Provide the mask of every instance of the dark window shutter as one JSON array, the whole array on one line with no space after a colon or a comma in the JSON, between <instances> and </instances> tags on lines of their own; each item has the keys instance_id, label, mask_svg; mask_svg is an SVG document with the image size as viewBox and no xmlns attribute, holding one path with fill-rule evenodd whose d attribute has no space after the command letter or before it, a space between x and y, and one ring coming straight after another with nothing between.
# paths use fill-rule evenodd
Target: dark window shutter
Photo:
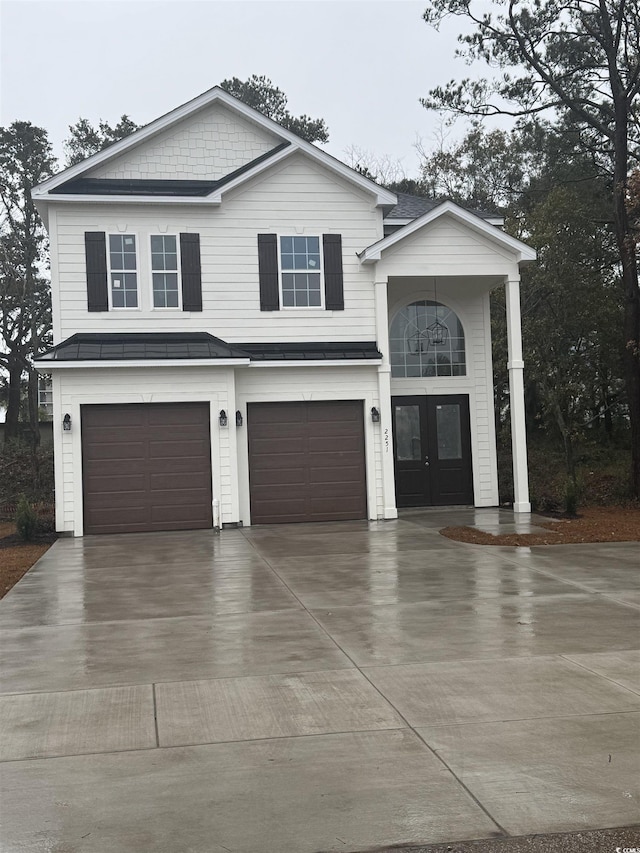
<instances>
[{"instance_id":1,"label":"dark window shutter","mask_svg":"<svg viewBox=\"0 0 640 853\"><path fill-rule=\"evenodd\" d=\"M200 235L196 233L180 233L180 240L182 295L182 311L202 311L202 290L200 244Z\"/></svg>"},{"instance_id":2,"label":"dark window shutter","mask_svg":"<svg viewBox=\"0 0 640 853\"><path fill-rule=\"evenodd\" d=\"M344 310L344 299L342 253L342 243L340 234L324 234L323 239L324 271L325 281L325 310Z\"/></svg>"},{"instance_id":3,"label":"dark window shutter","mask_svg":"<svg viewBox=\"0 0 640 853\"><path fill-rule=\"evenodd\" d=\"M85 232L85 245L88 312L100 312L109 310L108 296L106 245L106 237L104 232Z\"/></svg>"},{"instance_id":4,"label":"dark window shutter","mask_svg":"<svg viewBox=\"0 0 640 853\"><path fill-rule=\"evenodd\" d=\"M260 298L260 311L276 311L280 309L279 300L277 234L258 234L258 251Z\"/></svg>"}]
</instances>

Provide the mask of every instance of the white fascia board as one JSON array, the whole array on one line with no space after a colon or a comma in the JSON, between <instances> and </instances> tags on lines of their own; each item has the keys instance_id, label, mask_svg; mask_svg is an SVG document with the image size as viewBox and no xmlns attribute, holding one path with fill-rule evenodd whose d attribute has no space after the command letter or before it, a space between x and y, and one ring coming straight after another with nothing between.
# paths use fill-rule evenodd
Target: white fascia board
<instances>
[{"instance_id":1,"label":"white fascia board","mask_svg":"<svg viewBox=\"0 0 640 853\"><path fill-rule=\"evenodd\" d=\"M59 203L70 202L79 203L77 202L104 204L115 203L119 204L128 203L151 205L156 204L168 204L219 205L221 201L208 196L201 197L185 196L160 196L106 195L72 194L50 194L44 199L38 199L33 202L42 206L43 202L54 202Z\"/></svg>"},{"instance_id":2,"label":"white fascia board","mask_svg":"<svg viewBox=\"0 0 640 853\"><path fill-rule=\"evenodd\" d=\"M247 366L251 363L248 359L222 359L218 360L204 359L126 360L88 360L84 361L74 360L66 361L53 359L49 360L44 359L34 360L34 366L39 372L49 373L53 370L62 369L129 368L143 368L179 367L183 368L196 367L212 367Z\"/></svg>"},{"instance_id":3,"label":"white fascia board","mask_svg":"<svg viewBox=\"0 0 640 853\"><path fill-rule=\"evenodd\" d=\"M394 226L405 226L415 221L415 217L413 218L386 218L382 221L385 225ZM494 226L504 226L504 219L501 217L492 217L490 218L484 218L485 221Z\"/></svg>"},{"instance_id":4,"label":"white fascia board","mask_svg":"<svg viewBox=\"0 0 640 853\"><path fill-rule=\"evenodd\" d=\"M382 359L344 359L324 360L320 359L314 360L310 359L306 360L281 360L263 361L250 361L250 367L266 367L270 368L279 367L311 367L315 368L320 367L355 367L368 366L377 368Z\"/></svg>"},{"instance_id":5,"label":"white fascia board","mask_svg":"<svg viewBox=\"0 0 640 853\"><path fill-rule=\"evenodd\" d=\"M507 234L476 215L469 212L450 201L446 201L437 207L414 220L410 224L366 248L358 256L362 264L369 264L377 262L381 257L384 251L424 227L441 217L448 214L473 230L505 248L517 255L518 262L534 261L536 257L536 251L521 241Z\"/></svg>"},{"instance_id":6,"label":"white fascia board","mask_svg":"<svg viewBox=\"0 0 640 853\"><path fill-rule=\"evenodd\" d=\"M219 102L284 141L290 142L292 147L306 153L343 177L375 196L377 205L397 205L397 198L395 194L379 186L325 152L240 101L219 87L215 87L159 118L120 141L45 181L31 191L34 199L50 199L48 192L58 186L118 156L125 151L132 148L209 105ZM251 173L247 172L241 177L246 181Z\"/></svg>"}]
</instances>

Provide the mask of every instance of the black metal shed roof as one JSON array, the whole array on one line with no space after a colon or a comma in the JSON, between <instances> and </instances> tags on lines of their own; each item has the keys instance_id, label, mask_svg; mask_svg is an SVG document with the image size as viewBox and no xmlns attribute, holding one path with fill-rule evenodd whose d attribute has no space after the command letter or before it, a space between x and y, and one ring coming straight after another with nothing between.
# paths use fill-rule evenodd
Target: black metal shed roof
<instances>
[{"instance_id":1,"label":"black metal shed roof","mask_svg":"<svg viewBox=\"0 0 640 853\"><path fill-rule=\"evenodd\" d=\"M136 361L181 359L188 360L209 359L213 360L234 359L249 359L253 361L305 360L320 361L343 359L378 359L382 357L375 342L252 343L230 344L205 332L188 333L77 333L49 350L37 359L41 362L54 361Z\"/></svg>"}]
</instances>

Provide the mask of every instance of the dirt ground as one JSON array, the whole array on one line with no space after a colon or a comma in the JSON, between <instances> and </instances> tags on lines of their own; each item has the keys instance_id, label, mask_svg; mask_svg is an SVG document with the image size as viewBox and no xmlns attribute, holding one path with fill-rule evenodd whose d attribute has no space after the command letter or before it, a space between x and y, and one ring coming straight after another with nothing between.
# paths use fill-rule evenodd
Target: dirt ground
<instances>
[{"instance_id":1,"label":"dirt ground","mask_svg":"<svg viewBox=\"0 0 640 853\"><path fill-rule=\"evenodd\" d=\"M517 546L556 545L575 543L627 541L640 541L640 506L627 507L608 507L586 508L579 513L578 517L572 519L551 517L542 524L549 532L533 534L511 534L496 536L468 527L448 527L441 530L442 535L455 540L472 544ZM48 549L56 537L50 535L42 541L24 543L16 536L14 523L0 522L0 599L4 596Z\"/></svg>"},{"instance_id":2,"label":"dirt ground","mask_svg":"<svg viewBox=\"0 0 640 853\"><path fill-rule=\"evenodd\" d=\"M4 596L22 577L35 562L47 551L55 537L48 537L49 541L39 541L26 543L18 539L14 523L0 522L0 599Z\"/></svg>"},{"instance_id":3,"label":"dirt ground","mask_svg":"<svg viewBox=\"0 0 640 853\"><path fill-rule=\"evenodd\" d=\"M505 534L497 536L469 527L448 527L441 530L441 534L454 540L473 544L519 546L554 545L597 542L640 541L640 505L625 507L594 507L581 509L576 518L549 517L547 521L539 522L537 526L543 526L549 533L521 534Z\"/></svg>"}]
</instances>

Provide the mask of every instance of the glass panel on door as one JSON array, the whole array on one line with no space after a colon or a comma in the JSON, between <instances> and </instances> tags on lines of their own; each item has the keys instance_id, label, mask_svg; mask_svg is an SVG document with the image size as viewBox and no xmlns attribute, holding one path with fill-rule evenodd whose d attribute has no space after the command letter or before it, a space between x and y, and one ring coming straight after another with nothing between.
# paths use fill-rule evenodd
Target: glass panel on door
<instances>
[{"instance_id":1,"label":"glass panel on door","mask_svg":"<svg viewBox=\"0 0 640 853\"><path fill-rule=\"evenodd\" d=\"M395 405L396 455L397 461L412 461L421 459L420 411L418 405Z\"/></svg>"},{"instance_id":2,"label":"glass panel on door","mask_svg":"<svg viewBox=\"0 0 640 853\"><path fill-rule=\"evenodd\" d=\"M436 409L437 452L439 460L462 459L462 443L460 409L459 404L438 404Z\"/></svg>"}]
</instances>

